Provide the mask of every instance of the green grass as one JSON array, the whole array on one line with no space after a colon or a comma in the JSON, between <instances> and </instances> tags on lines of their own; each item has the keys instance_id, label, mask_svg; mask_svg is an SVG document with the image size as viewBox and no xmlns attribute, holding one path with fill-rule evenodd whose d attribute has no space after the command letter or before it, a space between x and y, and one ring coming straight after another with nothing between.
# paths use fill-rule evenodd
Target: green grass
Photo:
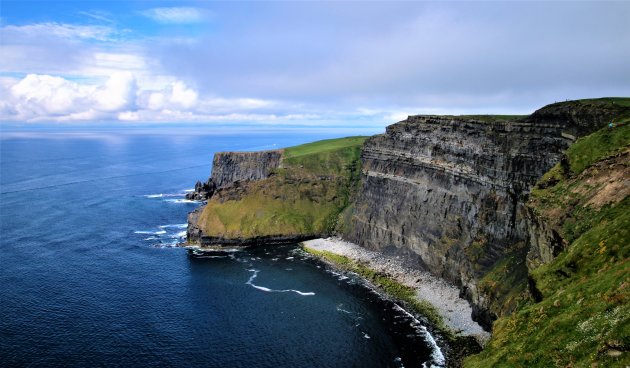
<instances>
[{"instance_id":1,"label":"green grass","mask_svg":"<svg viewBox=\"0 0 630 368\"><path fill-rule=\"evenodd\" d=\"M274 235L324 235L333 233L339 225L341 214L348 206L358 186L360 173L360 148L367 137L350 137L321 141L284 149L281 168L274 171L272 176L264 180L242 183L243 187L226 200L216 196L211 198L199 217L198 226L209 236L232 238L243 238Z\"/></svg>"},{"instance_id":2,"label":"green grass","mask_svg":"<svg viewBox=\"0 0 630 368\"><path fill-rule=\"evenodd\" d=\"M368 137L364 136L353 136L349 137L323 140L296 146L290 147L284 149L284 159L290 159L302 156L325 152L325 151L336 150L342 148L361 146Z\"/></svg>"},{"instance_id":3,"label":"green grass","mask_svg":"<svg viewBox=\"0 0 630 368\"><path fill-rule=\"evenodd\" d=\"M319 175L340 175L345 176L352 175L353 171L358 166L361 148L367 137L347 137L345 138L324 140L293 147L289 147L284 150L282 163L284 167L296 169L302 169L310 174Z\"/></svg>"},{"instance_id":4,"label":"green grass","mask_svg":"<svg viewBox=\"0 0 630 368\"><path fill-rule=\"evenodd\" d=\"M424 317L445 337L451 341L455 341L455 335L445 324L443 319L439 313L431 304L416 297L416 292L414 288L403 285L384 274L371 269L364 264L352 260L347 257L326 251L321 251L306 247L302 247L305 251L318 257L327 260L343 270L353 272L367 280L387 295L401 302L408 308L414 312Z\"/></svg>"},{"instance_id":5,"label":"green grass","mask_svg":"<svg viewBox=\"0 0 630 368\"><path fill-rule=\"evenodd\" d=\"M630 107L630 97L606 97L602 98L588 99L575 100L579 103L585 105L597 106L614 105L625 107Z\"/></svg>"},{"instance_id":6,"label":"green grass","mask_svg":"<svg viewBox=\"0 0 630 368\"><path fill-rule=\"evenodd\" d=\"M584 169L596 162L620 151L630 144L630 118L617 121L617 124L624 124L611 129L607 127L600 130L588 136L580 138L567 150L566 155L568 156L572 173L577 174L581 173Z\"/></svg>"}]
</instances>

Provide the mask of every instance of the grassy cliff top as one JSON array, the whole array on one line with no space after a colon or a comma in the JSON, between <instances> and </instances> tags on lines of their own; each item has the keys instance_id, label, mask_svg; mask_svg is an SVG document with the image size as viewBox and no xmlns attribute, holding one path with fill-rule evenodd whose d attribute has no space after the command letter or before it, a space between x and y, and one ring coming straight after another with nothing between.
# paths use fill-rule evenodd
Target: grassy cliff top
<instances>
[{"instance_id":1,"label":"grassy cliff top","mask_svg":"<svg viewBox=\"0 0 630 368\"><path fill-rule=\"evenodd\" d=\"M307 155L323 153L327 151L336 150L349 147L360 146L369 137L365 136L353 136L349 137L323 140L286 148L284 150L284 159L292 159Z\"/></svg>"},{"instance_id":2,"label":"grassy cliff top","mask_svg":"<svg viewBox=\"0 0 630 368\"><path fill-rule=\"evenodd\" d=\"M355 165L359 159L362 145L368 137L362 136L355 136L342 138L323 140L292 147L285 148L283 152L282 161L282 167L291 169L295 172L299 171L304 175L322 175L326 176L335 175L345 176L349 171L350 166Z\"/></svg>"},{"instance_id":3,"label":"grassy cliff top","mask_svg":"<svg viewBox=\"0 0 630 368\"><path fill-rule=\"evenodd\" d=\"M560 102L555 104L575 104L591 106L599 106L616 105L630 108L630 97L605 97L601 98L581 99L572 101Z\"/></svg>"}]
</instances>

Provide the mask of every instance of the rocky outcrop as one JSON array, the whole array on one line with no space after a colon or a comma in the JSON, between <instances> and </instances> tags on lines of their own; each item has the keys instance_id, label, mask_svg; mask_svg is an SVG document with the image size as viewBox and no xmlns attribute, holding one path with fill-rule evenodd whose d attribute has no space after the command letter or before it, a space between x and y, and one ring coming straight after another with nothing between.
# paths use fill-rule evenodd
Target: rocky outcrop
<instances>
[{"instance_id":1,"label":"rocky outcrop","mask_svg":"<svg viewBox=\"0 0 630 368\"><path fill-rule=\"evenodd\" d=\"M521 206L521 212L518 217L522 219L523 231L525 231L525 237L528 241L529 247L526 260L527 270L532 270L543 264L549 263L559 254L566 249L567 243L553 226L536 214L533 209L528 206Z\"/></svg>"},{"instance_id":2,"label":"rocky outcrop","mask_svg":"<svg viewBox=\"0 0 630 368\"><path fill-rule=\"evenodd\" d=\"M536 111L527 118L528 122L544 124L549 122L553 122L562 126L562 131L566 137L578 137L590 134L594 131L594 127L601 127L618 118L620 111L627 109L623 105L613 99L609 102L596 99L597 100L582 100L561 102L548 105Z\"/></svg>"},{"instance_id":3,"label":"rocky outcrop","mask_svg":"<svg viewBox=\"0 0 630 368\"><path fill-rule=\"evenodd\" d=\"M201 181L197 181L194 188L194 191L186 194L186 199L193 200L197 200L201 201L206 200L211 197L214 193L216 189L216 185L212 179L213 178L209 178L207 182L203 183Z\"/></svg>"},{"instance_id":4,"label":"rocky outcrop","mask_svg":"<svg viewBox=\"0 0 630 368\"><path fill-rule=\"evenodd\" d=\"M269 150L271 151L249 152L222 152L214 154L212 169L212 176L204 183L197 181L194 191L186 195L186 199L197 200L207 200L213 196L217 191L229 187L237 186L240 181L253 181L265 179L269 177L273 170L280 166L282 155L282 150ZM187 237L188 241L197 242L203 245L213 245L218 243L229 244L234 243L228 239L213 239L209 237L204 237L202 230L196 225L203 206L188 214L188 220Z\"/></svg>"},{"instance_id":5,"label":"rocky outcrop","mask_svg":"<svg viewBox=\"0 0 630 368\"><path fill-rule=\"evenodd\" d=\"M213 160L212 179L217 188L222 188L238 181L259 180L267 178L273 169L279 168L282 155L282 150L269 150L271 151L251 152L226 152L216 153Z\"/></svg>"},{"instance_id":6,"label":"rocky outcrop","mask_svg":"<svg viewBox=\"0 0 630 368\"><path fill-rule=\"evenodd\" d=\"M272 171L280 166L282 155L282 150L268 150L270 151L250 152L219 152L214 155L212 167L212 176L204 183L197 181L194 191L186 195L186 198L192 200L208 200L214 193L218 189L230 186L237 182L244 181L261 180L269 177Z\"/></svg>"},{"instance_id":7,"label":"rocky outcrop","mask_svg":"<svg viewBox=\"0 0 630 368\"><path fill-rule=\"evenodd\" d=\"M514 121L480 121L468 118L431 116L411 116L406 120L387 127L385 134L373 136L366 142L362 155L362 180L350 226L344 237L367 248L409 257L409 253L416 255L418 268L423 268L458 285L465 296L472 302L476 319L488 328L501 312L492 306L496 304L479 286L479 282L501 261L513 254L523 254L523 244L541 237L554 237L541 224L531 223L523 204L529 190L542 175L561 160L563 152L578 135L593 131L602 125L606 114L594 113L584 116L563 105L550 106L538 111L528 118ZM540 257L548 257L545 248L539 246Z\"/></svg>"}]
</instances>

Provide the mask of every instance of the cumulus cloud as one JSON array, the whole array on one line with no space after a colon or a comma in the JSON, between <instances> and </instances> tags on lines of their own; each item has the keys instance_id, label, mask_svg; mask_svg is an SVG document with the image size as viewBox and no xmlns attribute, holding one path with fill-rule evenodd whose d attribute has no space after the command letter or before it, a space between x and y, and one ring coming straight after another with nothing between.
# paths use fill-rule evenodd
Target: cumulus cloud
<instances>
[{"instance_id":1,"label":"cumulus cloud","mask_svg":"<svg viewBox=\"0 0 630 368\"><path fill-rule=\"evenodd\" d=\"M91 97L94 102L94 107L98 110L113 112L119 111L125 109L129 109L134 107L137 89L136 80L132 73L128 72L114 73L107 81L104 86L97 87Z\"/></svg>"},{"instance_id":2,"label":"cumulus cloud","mask_svg":"<svg viewBox=\"0 0 630 368\"><path fill-rule=\"evenodd\" d=\"M48 75L43 75L29 74L18 83L11 88L11 93L16 103L15 108L19 117L28 119L33 117L42 116L53 116L67 114L80 110L87 102L87 96L93 92L94 88L90 87L84 87L62 78Z\"/></svg>"},{"instance_id":3,"label":"cumulus cloud","mask_svg":"<svg viewBox=\"0 0 630 368\"><path fill-rule=\"evenodd\" d=\"M198 93L194 90L186 86L185 82L179 81L174 81L158 91L154 90L143 91L139 97L139 107L151 110L175 109L186 110L193 108L197 103L198 97Z\"/></svg>"},{"instance_id":4,"label":"cumulus cloud","mask_svg":"<svg viewBox=\"0 0 630 368\"><path fill-rule=\"evenodd\" d=\"M185 24L198 23L203 20L203 12L199 9L192 7L161 7L157 8L153 8L142 12L143 15L161 23L172 24Z\"/></svg>"},{"instance_id":5,"label":"cumulus cloud","mask_svg":"<svg viewBox=\"0 0 630 368\"><path fill-rule=\"evenodd\" d=\"M115 112L126 109L133 108L135 102L136 88L135 79L131 73L115 73L102 85L83 85L57 76L30 74L15 84L10 89L10 100L13 104L15 112L14 118L21 120L39 120L47 118L57 120L88 120L109 112Z\"/></svg>"},{"instance_id":6,"label":"cumulus cloud","mask_svg":"<svg viewBox=\"0 0 630 368\"><path fill-rule=\"evenodd\" d=\"M245 119L249 121L273 121L307 119L309 115L273 114L262 111L267 107L276 105L270 101L248 98L201 98L196 90L186 85L183 81L164 76L150 84L153 88L141 85L132 72L116 72L100 83L80 83L57 76L34 74L30 74L21 79L5 78L0 79L0 119L5 120L32 121L115 121L233 121L237 119ZM242 114L244 110L254 111L249 114Z\"/></svg>"}]
</instances>

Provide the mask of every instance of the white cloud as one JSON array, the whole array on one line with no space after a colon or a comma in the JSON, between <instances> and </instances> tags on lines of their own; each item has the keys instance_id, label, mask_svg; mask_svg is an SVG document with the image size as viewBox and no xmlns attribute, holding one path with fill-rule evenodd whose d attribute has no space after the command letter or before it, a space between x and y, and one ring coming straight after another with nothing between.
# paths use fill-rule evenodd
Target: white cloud
<instances>
[{"instance_id":1,"label":"white cloud","mask_svg":"<svg viewBox=\"0 0 630 368\"><path fill-rule=\"evenodd\" d=\"M29 74L19 82L11 87L11 93L15 100L15 109L19 117L29 119L40 116L54 116L68 114L72 113L86 104L85 97L93 92L93 88L89 86L85 87L59 77L44 75Z\"/></svg>"},{"instance_id":2,"label":"white cloud","mask_svg":"<svg viewBox=\"0 0 630 368\"><path fill-rule=\"evenodd\" d=\"M272 101L252 98L235 98L231 99L214 97L215 98L206 98L199 102L199 110L208 113L217 113L236 110L242 111L245 110L252 110L269 108L278 105L278 103Z\"/></svg>"},{"instance_id":3,"label":"white cloud","mask_svg":"<svg viewBox=\"0 0 630 368\"><path fill-rule=\"evenodd\" d=\"M132 73L127 72L113 74L107 81L105 85L97 88L93 95L93 99L95 103L95 107L99 110L113 112L125 109L132 108L135 103L136 93L137 90L136 81Z\"/></svg>"},{"instance_id":4,"label":"white cloud","mask_svg":"<svg viewBox=\"0 0 630 368\"><path fill-rule=\"evenodd\" d=\"M198 93L194 90L186 86L186 84L181 81L176 81L169 83L160 90L153 90L149 89L141 92L138 101L139 107L151 110L180 109L187 110L192 108L197 105Z\"/></svg>"},{"instance_id":5,"label":"white cloud","mask_svg":"<svg viewBox=\"0 0 630 368\"><path fill-rule=\"evenodd\" d=\"M279 114L262 113L255 110L278 104L268 101L249 98L201 98L196 90L186 85L183 81L167 76L158 76L147 86L141 84L132 72L117 72L99 83L80 83L57 76L37 74L30 74L22 79L4 78L0 79L0 120L23 121L57 121L61 122L76 121L165 121L187 121L226 122L239 120L276 122L307 119L313 115ZM243 110L255 111L249 114L242 113Z\"/></svg>"},{"instance_id":6,"label":"white cloud","mask_svg":"<svg viewBox=\"0 0 630 368\"><path fill-rule=\"evenodd\" d=\"M90 39L100 41L109 41L116 33L115 29L107 26L91 25L75 25L63 23L49 22L39 23L19 26L13 25L8 25L0 28L6 40L16 36L35 36L56 37L68 39Z\"/></svg>"},{"instance_id":7,"label":"white cloud","mask_svg":"<svg viewBox=\"0 0 630 368\"><path fill-rule=\"evenodd\" d=\"M196 104L198 96L197 92L189 88L181 81L176 81L178 82L173 83L171 93L170 100L173 104L178 105L186 109L190 108Z\"/></svg>"},{"instance_id":8,"label":"white cloud","mask_svg":"<svg viewBox=\"0 0 630 368\"><path fill-rule=\"evenodd\" d=\"M202 11L196 8L190 7L161 7L159 8L153 8L142 12L142 14L160 23L173 24L183 24L198 23L202 21L203 19Z\"/></svg>"},{"instance_id":9,"label":"white cloud","mask_svg":"<svg viewBox=\"0 0 630 368\"><path fill-rule=\"evenodd\" d=\"M97 119L108 119L109 114L134 107L136 96L136 86L135 79L131 73L115 73L102 85L80 84L57 76L30 74L11 87L7 103L14 108L3 113L8 115L1 118L30 121L39 120L56 120L60 121L77 120L87 121Z\"/></svg>"}]
</instances>

